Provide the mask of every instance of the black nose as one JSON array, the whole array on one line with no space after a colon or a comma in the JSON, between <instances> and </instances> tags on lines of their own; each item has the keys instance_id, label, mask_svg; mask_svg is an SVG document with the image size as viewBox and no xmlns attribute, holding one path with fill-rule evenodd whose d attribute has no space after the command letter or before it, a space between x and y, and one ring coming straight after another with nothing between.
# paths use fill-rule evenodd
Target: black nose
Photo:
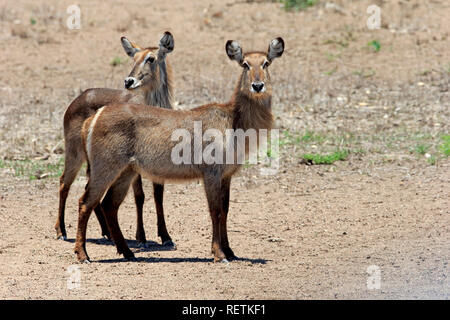
<instances>
[{"instance_id":1,"label":"black nose","mask_svg":"<svg viewBox=\"0 0 450 320\"><path fill-rule=\"evenodd\" d=\"M263 90L264 84L265 83L260 82L258 83L252 83L252 87L255 92L261 92L262 88Z\"/></svg>"},{"instance_id":2,"label":"black nose","mask_svg":"<svg viewBox=\"0 0 450 320\"><path fill-rule=\"evenodd\" d=\"M130 88L133 84L134 83L134 79L132 78L127 78L126 80L125 78L124 84L125 82L125 87L126 89Z\"/></svg>"}]
</instances>

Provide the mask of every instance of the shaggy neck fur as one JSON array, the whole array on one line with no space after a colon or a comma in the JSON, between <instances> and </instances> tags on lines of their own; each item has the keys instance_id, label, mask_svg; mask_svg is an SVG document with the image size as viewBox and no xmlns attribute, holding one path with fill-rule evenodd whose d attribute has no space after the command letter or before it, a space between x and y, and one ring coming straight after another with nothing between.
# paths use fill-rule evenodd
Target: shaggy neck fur
<instances>
[{"instance_id":1,"label":"shaggy neck fur","mask_svg":"<svg viewBox=\"0 0 450 320\"><path fill-rule=\"evenodd\" d=\"M262 129L272 129L273 117L271 111L271 101L272 97L270 93L266 93L260 97L252 94L249 94L241 89L242 75L239 82L239 83L235 90L232 100L233 110L233 129L242 129L245 131L249 129L253 129L257 130Z\"/></svg>"},{"instance_id":2,"label":"shaggy neck fur","mask_svg":"<svg viewBox=\"0 0 450 320\"><path fill-rule=\"evenodd\" d=\"M146 94L145 100L147 105L158 106L164 108L172 109L172 101L173 97L172 92L173 92L172 83L171 69L167 62L165 61L159 65L159 69L160 77L159 86L157 89L149 91Z\"/></svg>"}]
</instances>

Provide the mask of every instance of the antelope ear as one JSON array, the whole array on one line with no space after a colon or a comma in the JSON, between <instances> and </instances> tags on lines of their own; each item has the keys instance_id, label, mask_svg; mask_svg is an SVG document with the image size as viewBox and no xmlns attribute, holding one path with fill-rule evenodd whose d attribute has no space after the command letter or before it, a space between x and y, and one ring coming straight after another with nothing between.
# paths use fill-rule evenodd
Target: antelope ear
<instances>
[{"instance_id":1,"label":"antelope ear","mask_svg":"<svg viewBox=\"0 0 450 320\"><path fill-rule=\"evenodd\" d=\"M226 51L227 54L230 59L233 60L237 61L240 64L242 64L243 60L242 48L238 42L234 40L228 40L225 47Z\"/></svg>"},{"instance_id":2,"label":"antelope ear","mask_svg":"<svg viewBox=\"0 0 450 320\"><path fill-rule=\"evenodd\" d=\"M168 53L172 52L174 48L174 39L172 34L168 31L166 31L160 40L159 49L160 47L158 54L159 59L164 59Z\"/></svg>"},{"instance_id":3,"label":"antelope ear","mask_svg":"<svg viewBox=\"0 0 450 320\"><path fill-rule=\"evenodd\" d=\"M128 56L133 57L138 52L142 50L143 49L139 46L135 44L130 41L125 37L121 37L121 42L124 49Z\"/></svg>"},{"instance_id":4,"label":"antelope ear","mask_svg":"<svg viewBox=\"0 0 450 320\"><path fill-rule=\"evenodd\" d=\"M284 40L280 37L273 39L269 45L267 57L270 62L274 59L279 57L283 54L284 50Z\"/></svg>"}]
</instances>

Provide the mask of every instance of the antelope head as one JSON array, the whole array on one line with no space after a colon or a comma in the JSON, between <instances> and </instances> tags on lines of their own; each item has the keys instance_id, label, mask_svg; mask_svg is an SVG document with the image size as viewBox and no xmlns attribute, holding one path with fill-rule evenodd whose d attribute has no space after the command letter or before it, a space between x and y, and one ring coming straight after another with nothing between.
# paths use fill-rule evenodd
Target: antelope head
<instances>
[{"instance_id":1,"label":"antelope head","mask_svg":"<svg viewBox=\"0 0 450 320\"><path fill-rule=\"evenodd\" d=\"M160 77L162 72L165 72L165 61L167 54L174 50L174 38L170 32L166 31L160 40L159 47L153 47L143 48L130 41L125 37L121 38L122 45L125 51L134 61L134 65L132 70L129 75L125 78L124 83L126 89L131 90L141 87L145 87L149 90L152 90L156 89L160 82Z\"/></svg>"},{"instance_id":2,"label":"antelope head","mask_svg":"<svg viewBox=\"0 0 450 320\"><path fill-rule=\"evenodd\" d=\"M227 41L226 46L226 51L229 58L238 62L244 69L241 77L239 90L249 96L254 96L260 98L266 95L270 95L271 91L270 77L268 68L274 59L281 56L284 50L284 43L283 38L279 37L272 40L269 45L267 52L262 52L256 51L244 53L240 45L237 41L231 40Z\"/></svg>"}]
</instances>

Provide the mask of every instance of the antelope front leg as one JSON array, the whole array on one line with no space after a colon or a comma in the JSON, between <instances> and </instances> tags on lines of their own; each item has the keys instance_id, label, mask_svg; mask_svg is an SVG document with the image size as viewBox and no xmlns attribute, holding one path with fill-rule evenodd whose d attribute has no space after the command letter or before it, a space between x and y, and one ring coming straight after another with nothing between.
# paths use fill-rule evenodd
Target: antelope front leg
<instances>
[{"instance_id":1,"label":"antelope front leg","mask_svg":"<svg viewBox=\"0 0 450 320\"><path fill-rule=\"evenodd\" d=\"M220 176L214 175L205 175L204 180L204 185L208 203L211 218L212 222L212 228L213 232L212 237L212 252L214 255L214 262L228 262L224 253L222 249L221 241L220 228L220 218L222 211L221 183Z\"/></svg>"},{"instance_id":2,"label":"antelope front leg","mask_svg":"<svg viewBox=\"0 0 450 320\"><path fill-rule=\"evenodd\" d=\"M153 183L154 198L157 215L157 221L158 235L161 239L163 246L169 247L173 250L176 250L176 245L172 240L168 232L166 227L164 215L163 204L164 184Z\"/></svg>"},{"instance_id":3,"label":"antelope front leg","mask_svg":"<svg viewBox=\"0 0 450 320\"><path fill-rule=\"evenodd\" d=\"M222 249L225 255L228 260L236 259L237 258L234 254L231 248L230 249L227 233L227 217L229 209L230 190L231 178L232 177L222 178L221 186L222 204L222 212L220 216L220 232Z\"/></svg>"},{"instance_id":4,"label":"antelope front leg","mask_svg":"<svg viewBox=\"0 0 450 320\"><path fill-rule=\"evenodd\" d=\"M141 176L139 174L136 179L132 182L135 201L137 212L137 218L136 239L140 247L147 247L147 242L144 228L143 219L143 207L145 199L145 195L143 189Z\"/></svg>"}]
</instances>

